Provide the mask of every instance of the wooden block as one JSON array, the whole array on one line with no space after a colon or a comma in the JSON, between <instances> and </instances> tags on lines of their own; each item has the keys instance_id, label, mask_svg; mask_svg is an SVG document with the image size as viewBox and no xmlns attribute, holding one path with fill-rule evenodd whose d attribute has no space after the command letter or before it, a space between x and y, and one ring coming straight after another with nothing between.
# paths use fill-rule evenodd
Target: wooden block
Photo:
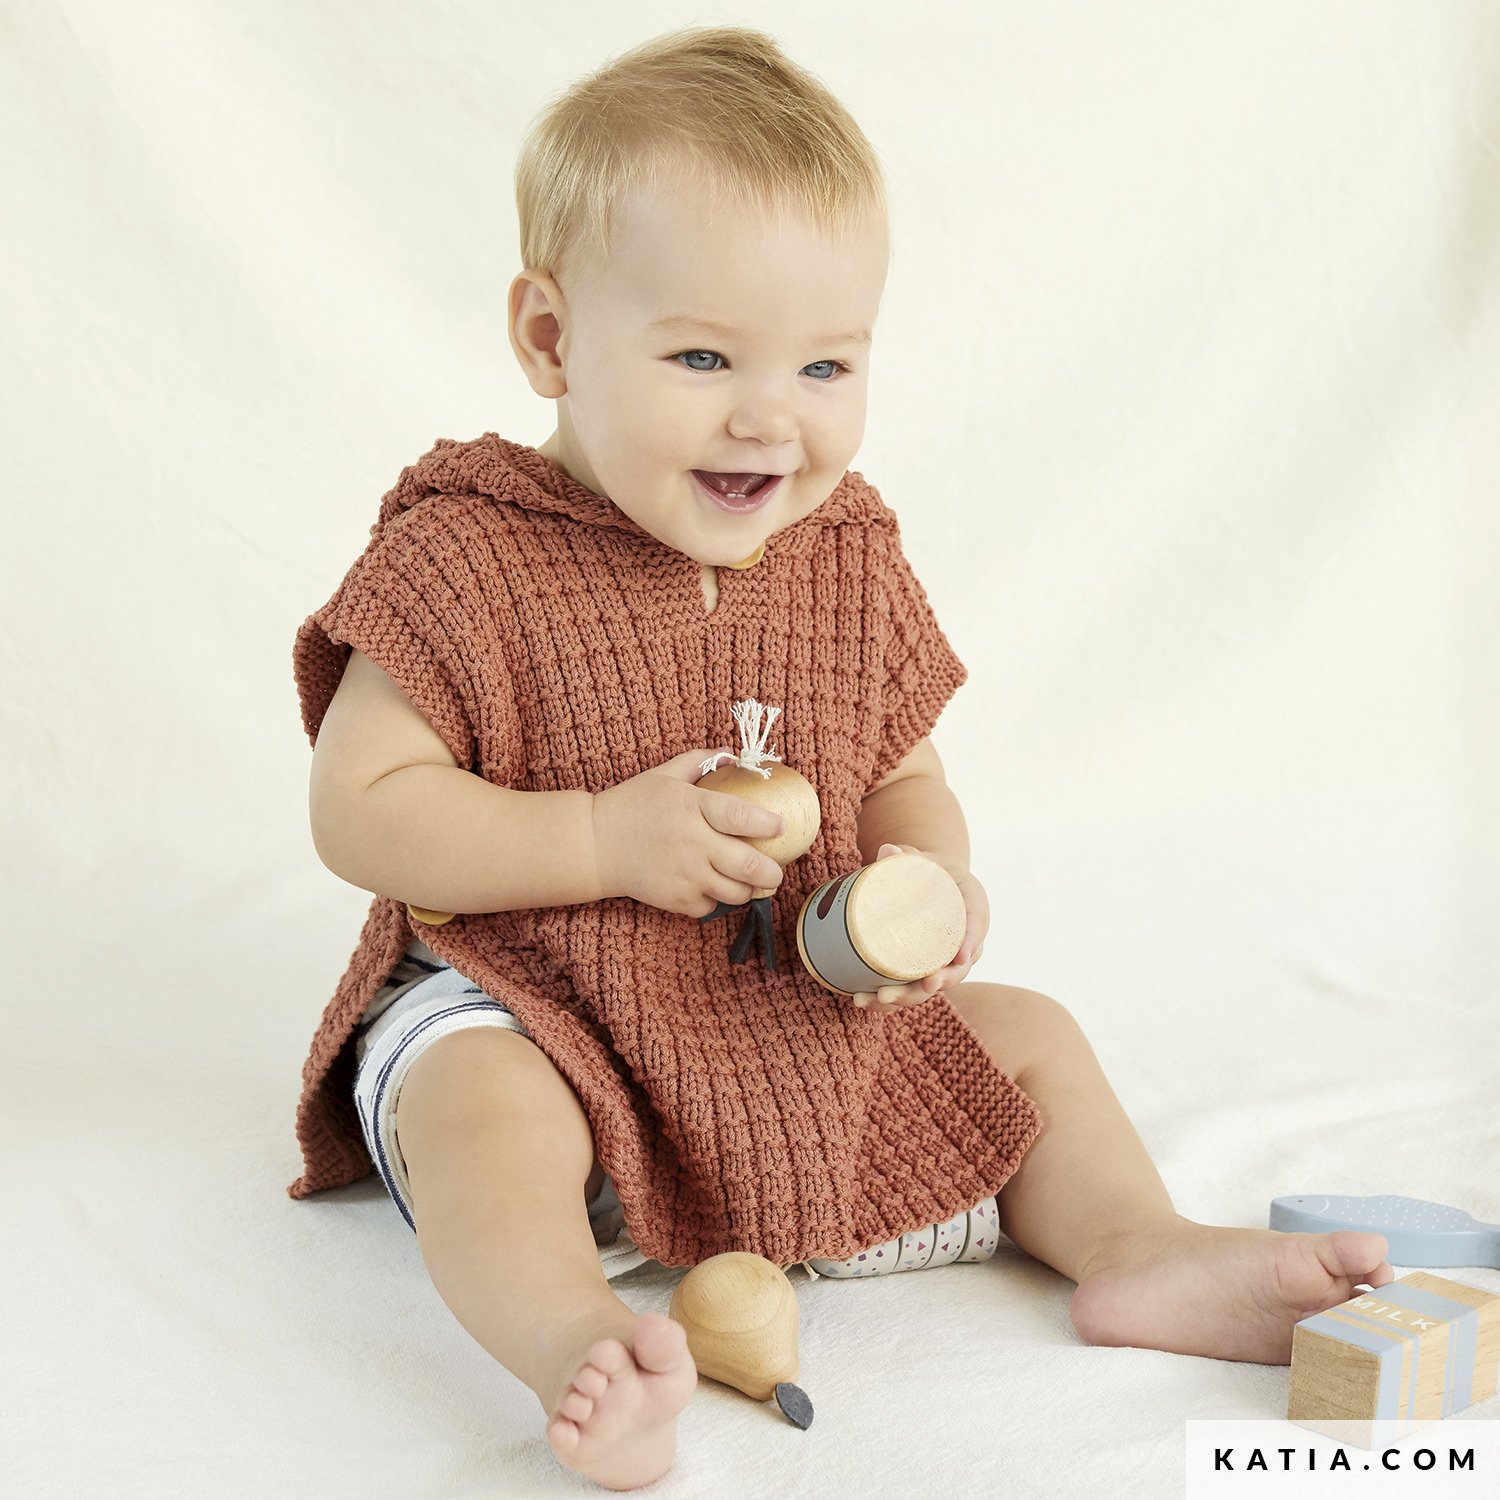
<instances>
[{"instance_id":1,"label":"wooden block","mask_svg":"<svg viewBox=\"0 0 1500 1500\"><path fill-rule=\"evenodd\" d=\"M1425 1423L1452 1415L1495 1393L1500 1376L1500 1296L1426 1272L1418 1272L1297 1323L1294 1333L1287 1419L1368 1448L1393 1441Z\"/></svg>"}]
</instances>

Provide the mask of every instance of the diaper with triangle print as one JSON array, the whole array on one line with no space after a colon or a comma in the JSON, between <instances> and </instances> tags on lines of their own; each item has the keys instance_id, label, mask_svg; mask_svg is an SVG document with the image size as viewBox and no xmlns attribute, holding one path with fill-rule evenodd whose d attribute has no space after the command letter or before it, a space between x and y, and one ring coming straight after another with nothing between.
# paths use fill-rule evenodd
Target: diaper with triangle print
<instances>
[{"instance_id":1,"label":"diaper with triangle print","mask_svg":"<svg viewBox=\"0 0 1500 1500\"><path fill-rule=\"evenodd\" d=\"M814 1258L802 1263L817 1275L838 1279L853 1279L957 1263L987 1260L994 1255L999 1235L997 1201L992 1195L970 1209L942 1223L929 1226L872 1247L842 1261Z\"/></svg>"}]
</instances>

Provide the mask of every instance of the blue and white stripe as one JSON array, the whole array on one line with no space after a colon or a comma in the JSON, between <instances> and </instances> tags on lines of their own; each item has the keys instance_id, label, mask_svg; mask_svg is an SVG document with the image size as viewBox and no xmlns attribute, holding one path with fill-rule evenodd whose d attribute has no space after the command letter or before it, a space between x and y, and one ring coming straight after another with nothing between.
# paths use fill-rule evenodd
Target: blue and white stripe
<instances>
[{"instance_id":1,"label":"blue and white stripe","mask_svg":"<svg viewBox=\"0 0 1500 1500\"><path fill-rule=\"evenodd\" d=\"M396 1112L402 1085L419 1056L437 1040L456 1031L477 1026L497 1027L530 1036L518 1016L431 952L420 940L414 940L402 961L370 1005L356 1043L358 1063L354 1086L354 1101L365 1143L391 1198L409 1226L416 1230L410 1202L410 1181L397 1139ZM643 1265L645 1258L630 1236L612 1180L606 1173L601 1191L587 1207L605 1277L611 1279Z\"/></svg>"},{"instance_id":2,"label":"blue and white stripe","mask_svg":"<svg viewBox=\"0 0 1500 1500\"><path fill-rule=\"evenodd\" d=\"M1453 1414L1471 1404L1478 1335L1478 1308L1398 1281L1357 1299L1364 1307L1347 1304L1301 1321L1298 1326L1377 1355L1376 1420L1401 1419L1413 1422ZM1437 1331L1375 1314L1380 1306L1394 1307L1435 1322L1442 1328L1444 1370L1440 1413L1417 1413L1417 1397L1424 1335L1428 1338L1431 1358L1436 1352ZM1402 1390L1407 1391L1403 1411Z\"/></svg>"}]
</instances>

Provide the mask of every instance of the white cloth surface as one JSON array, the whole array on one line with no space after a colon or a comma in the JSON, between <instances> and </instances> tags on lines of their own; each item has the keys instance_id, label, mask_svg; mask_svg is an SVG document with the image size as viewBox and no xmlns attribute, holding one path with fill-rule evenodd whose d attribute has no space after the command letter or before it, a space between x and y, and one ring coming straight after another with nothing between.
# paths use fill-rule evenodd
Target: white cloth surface
<instances>
[{"instance_id":1,"label":"white cloth surface","mask_svg":"<svg viewBox=\"0 0 1500 1500\"><path fill-rule=\"evenodd\" d=\"M868 433L857 464L901 515L907 551L971 676L935 734L993 911L977 979L1044 989L1077 1014L1183 1213L1206 1222L1262 1226L1273 1195L1406 1192L1500 1221L1497 984L1497 339L1500 316L1500 19L1485 0L894 5L766 1L743 11L842 96L881 152L890 178L896 257L877 329ZM321 867L306 830L307 768L288 661L293 633L363 547L382 491L439 436L545 439L553 424L507 349L504 292L517 263L509 171L526 122L566 82L659 29L732 15L703 5L519 7L9 0L0 10L0 167L6 187L0 416L11 466L3 507L5 898L11 916L0 1137L11 1225L1 1241L0 1492L10 1497L494 1497L592 1493L551 1461L537 1403L450 1318L379 1181L295 1204L292 1118L307 1041L353 947L368 898ZM1079 1343L1061 1275L1009 1248L989 1262L860 1282L797 1282L809 1432L706 1380L682 1421L679 1464L652 1494L806 1496L944 1496L985 1486L1011 1496L1180 1495L1186 1419L1279 1415L1286 1370ZM649 1264L612 1284L633 1308L665 1311L679 1273ZM1500 1272L1452 1273L1500 1291Z\"/></svg>"}]
</instances>

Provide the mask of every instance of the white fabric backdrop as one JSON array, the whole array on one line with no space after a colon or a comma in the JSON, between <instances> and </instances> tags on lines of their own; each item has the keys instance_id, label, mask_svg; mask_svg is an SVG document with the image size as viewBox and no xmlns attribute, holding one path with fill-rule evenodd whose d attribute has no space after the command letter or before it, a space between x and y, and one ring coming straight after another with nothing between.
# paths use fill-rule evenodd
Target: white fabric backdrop
<instances>
[{"instance_id":1,"label":"white fabric backdrop","mask_svg":"<svg viewBox=\"0 0 1500 1500\"><path fill-rule=\"evenodd\" d=\"M584 1492L549 1460L533 1398L467 1342L428 1286L411 1235L373 1185L294 1205L291 1118L306 1041L353 945L367 899L319 866L305 824L307 752L290 677L291 636L363 546L380 494L437 436L543 439L552 426L507 349L504 294L518 257L509 173L525 124L558 87L646 37L690 21L762 25L849 103L889 169L897 256L878 328L870 430L857 464L901 515L909 553L972 677L936 732L995 912L980 978L1044 988L1077 1013L1187 1215L1261 1225L1273 1194L1408 1192L1500 1221L1497 982L1497 398L1500 394L1500 15L1482 0L1160 0L1142 4L580 4L0 1L0 153L6 197L0 414L14 471L4 490L5 895L12 920L3 1147L9 1192L0 1481L18 1496L479 1496ZM1284 1370L1080 1346L1066 1318L1070 1283L1014 1252L996 1263L860 1284L801 1285L804 1379L819 1415L806 1435L705 1382L662 1495L716 1493L753 1462L771 1494L947 1494L978 1469L1016 1495L1179 1494L1186 1418L1278 1415ZM617 1286L635 1307L665 1309L675 1276L650 1265ZM1457 1273L1499 1291L1500 1272Z\"/></svg>"}]
</instances>

